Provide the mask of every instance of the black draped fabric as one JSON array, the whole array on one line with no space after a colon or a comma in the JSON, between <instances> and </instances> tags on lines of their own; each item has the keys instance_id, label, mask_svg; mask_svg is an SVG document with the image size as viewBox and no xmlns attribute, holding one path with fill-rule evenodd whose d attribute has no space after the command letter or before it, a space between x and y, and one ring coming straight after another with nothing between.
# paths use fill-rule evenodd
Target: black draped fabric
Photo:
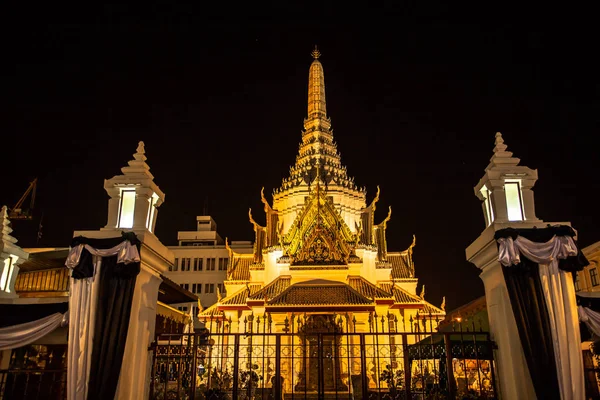
<instances>
[{"instance_id":1,"label":"black draped fabric","mask_svg":"<svg viewBox=\"0 0 600 400\"><path fill-rule=\"evenodd\" d=\"M539 275L539 265L522 256L520 264L502 268L508 291L522 346L537 397L541 399L560 399L560 395L553 343L547 307ZM555 236L575 236L574 230L568 226L550 226L546 228L519 229L507 228L496 232L495 239L522 236L534 242L543 243L548 241ZM569 257L563 260L559 260L559 268L568 271L579 271L588 263L579 249L577 256Z\"/></svg>"},{"instance_id":2,"label":"black draped fabric","mask_svg":"<svg viewBox=\"0 0 600 400\"><path fill-rule=\"evenodd\" d=\"M522 256L519 266L502 267L519 335L534 388L538 399L560 399L560 394L554 352L552 335L548 318L548 312L539 276L539 265L530 261Z\"/></svg>"},{"instance_id":3,"label":"black draped fabric","mask_svg":"<svg viewBox=\"0 0 600 400\"><path fill-rule=\"evenodd\" d=\"M92 349L89 387L87 400L97 400L114 399L121 369L128 330L132 302L135 286L136 278L140 271L140 263L133 263L127 264L117 263L117 255L108 257L103 257L99 275L95 277L100 280ZM73 238L72 247L81 244L87 244L96 249L110 249L125 240L129 240L140 249L140 243L133 233L124 233L121 238L95 239L81 237ZM93 276L93 269L92 255L84 249L81 255L80 262L73 272L73 277L77 279Z\"/></svg>"},{"instance_id":4,"label":"black draped fabric","mask_svg":"<svg viewBox=\"0 0 600 400\"><path fill-rule=\"evenodd\" d=\"M140 243L136 235L132 232L123 232L121 237L101 239L91 238L80 236L73 238L71 245L73 247L83 244L87 244L93 248L100 249L109 249L116 246L127 239L140 250ZM72 277L76 279L80 279L92 277L94 273L93 257L91 253L84 249L81 255L79 264L73 269ZM126 266L123 264L117 264L116 269L123 269L125 274L133 274L134 277L139 273L140 269L139 263L133 263Z\"/></svg>"}]
</instances>

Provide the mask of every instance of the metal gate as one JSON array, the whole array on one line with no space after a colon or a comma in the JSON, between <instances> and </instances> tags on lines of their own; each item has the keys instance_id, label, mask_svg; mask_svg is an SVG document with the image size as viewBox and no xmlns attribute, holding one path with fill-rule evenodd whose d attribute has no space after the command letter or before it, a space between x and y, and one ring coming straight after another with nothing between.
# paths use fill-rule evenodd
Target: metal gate
<instances>
[{"instance_id":1,"label":"metal gate","mask_svg":"<svg viewBox=\"0 0 600 400\"><path fill-rule=\"evenodd\" d=\"M273 323L268 315L244 320L243 333L230 333L231 321L209 321L206 331L193 334L161 334L153 344L154 357L150 395L150 400L169 399L416 399L496 398L493 352L494 345L488 333L479 331L438 332L430 321L426 331L427 321L411 324L412 332L397 332L396 321L386 317L369 319L368 332L357 332L357 323L345 315L325 315L293 316L280 328L281 332L272 332Z\"/></svg>"}]
</instances>

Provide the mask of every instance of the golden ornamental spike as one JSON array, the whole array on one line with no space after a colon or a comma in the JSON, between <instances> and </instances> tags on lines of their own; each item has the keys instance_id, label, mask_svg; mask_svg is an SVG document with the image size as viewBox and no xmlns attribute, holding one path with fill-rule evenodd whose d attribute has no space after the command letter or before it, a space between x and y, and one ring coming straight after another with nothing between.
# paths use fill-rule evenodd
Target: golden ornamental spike
<instances>
[{"instance_id":1,"label":"golden ornamental spike","mask_svg":"<svg viewBox=\"0 0 600 400\"><path fill-rule=\"evenodd\" d=\"M321 55L320 51L318 49L316 44L315 47L311 54L316 61Z\"/></svg>"}]
</instances>

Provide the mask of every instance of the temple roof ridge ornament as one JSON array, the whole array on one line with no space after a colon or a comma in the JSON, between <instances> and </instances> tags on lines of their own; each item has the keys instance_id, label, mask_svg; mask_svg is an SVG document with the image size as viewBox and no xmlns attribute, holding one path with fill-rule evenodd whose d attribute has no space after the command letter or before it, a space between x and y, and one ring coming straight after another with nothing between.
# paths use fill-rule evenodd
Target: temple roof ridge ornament
<instances>
[{"instance_id":1,"label":"temple roof ridge ornament","mask_svg":"<svg viewBox=\"0 0 600 400\"><path fill-rule=\"evenodd\" d=\"M263 228L264 230L264 227L259 224L253 219L252 214L252 210L250 207L248 211L249 221L256 227Z\"/></svg>"},{"instance_id":2,"label":"temple roof ridge ornament","mask_svg":"<svg viewBox=\"0 0 600 400\"><path fill-rule=\"evenodd\" d=\"M264 195L264 185L261 189L261 202L264 204L265 208L265 212L272 211L273 211L272 207L271 206L268 202Z\"/></svg>"},{"instance_id":3,"label":"temple roof ridge ornament","mask_svg":"<svg viewBox=\"0 0 600 400\"><path fill-rule=\"evenodd\" d=\"M392 212L392 208L390 205L388 208L388 213L387 215L381 223L376 226L382 227L385 229L387 226L387 222L389 222L391 218Z\"/></svg>"},{"instance_id":4,"label":"temple roof ridge ornament","mask_svg":"<svg viewBox=\"0 0 600 400\"><path fill-rule=\"evenodd\" d=\"M381 186L377 185L377 191L375 196L368 207L366 208L369 208L374 212L376 208L376 204L380 199L380 187Z\"/></svg>"}]
</instances>

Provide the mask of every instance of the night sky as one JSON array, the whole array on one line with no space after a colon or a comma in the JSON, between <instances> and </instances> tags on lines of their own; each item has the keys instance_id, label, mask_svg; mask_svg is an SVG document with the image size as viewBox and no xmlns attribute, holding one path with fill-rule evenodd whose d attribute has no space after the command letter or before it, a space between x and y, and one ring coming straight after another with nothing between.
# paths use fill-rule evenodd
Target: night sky
<instances>
[{"instance_id":1,"label":"night sky","mask_svg":"<svg viewBox=\"0 0 600 400\"><path fill-rule=\"evenodd\" d=\"M549 222L572 221L583 247L600 240L598 164L600 121L598 36L592 10L498 7L492 10L447 2L413 2L368 9L344 9L326 2L307 2L302 6L253 3L241 9L232 1L210 9L204 1L195 6L175 6L170 2L146 4L145 8L103 4L84 9L50 2L46 7L20 2L5 7L2 67L1 113L3 185L0 202L12 207L35 177L39 180L33 220L12 223L20 245L68 247L73 230L94 230L106 225L107 198L102 181L118 174L131 158L140 139L145 142L149 166L167 199L159 210L156 234L167 245L176 244L177 230L195 230L195 217L206 209L217 221L219 234L232 240L253 240L253 231L246 215L250 206L257 221L264 223L259 191L264 185L266 195L279 185L295 161L306 111L307 81L312 48L318 44L325 72L327 107L343 162L358 186L367 188L367 202L381 186L376 222L382 221L390 204L394 211L388 227L388 250L405 250L416 233L415 261L417 278L426 285L426 299L439 306L443 294L450 310L485 293L476 268L465 260L465 248L485 229L481 206L473 191L491 157L495 132L501 131L508 147L525 165L538 170L540 179L534 189L538 217ZM43 236L36 244L36 231L43 214Z\"/></svg>"}]
</instances>

